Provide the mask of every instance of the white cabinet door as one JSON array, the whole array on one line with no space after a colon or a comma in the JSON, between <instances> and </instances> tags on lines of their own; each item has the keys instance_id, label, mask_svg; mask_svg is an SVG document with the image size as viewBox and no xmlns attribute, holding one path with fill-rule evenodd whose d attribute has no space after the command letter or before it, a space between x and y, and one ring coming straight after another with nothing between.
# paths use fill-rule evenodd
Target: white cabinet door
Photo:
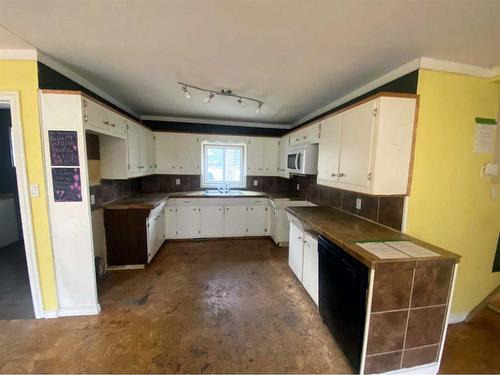
<instances>
[{"instance_id":1,"label":"white cabinet door","mask_svg":"<svg viewBox=\"0 0 500 375\"><path fill-rule=\"evenodd\" d=\"M303 230L293 223L290 223L289 248L289 256L288 260L289 262L289 266L299 280L302 282L303 262Z\"/></svg>"},{"instance_id":2,"label":"white cabinet door","mask_svg":"<svg viewBox=\"0 0 500 375\"><path fill-rule=\"evenodd\" d=\"M262 175L264 171L263 172L264 166L263 168L264 160L263 161L264 153L264 144L263 139L257 138L253 138L249 141L247 153L248 158L247 165L247 175Z\"/></svg>"},{"instance_id":3,"label":"white cabinet door","mask_svg":"<svg viewBox=\"0 0 500 375\"><path fill-rule=\"evenodd\" d=\"M278 209L271 206L270 209L270 235L273 240L276 244L278 244L277 233L277 223L278 219L277 212L278 214Z\"/></svg>"},{"instance_id":4,"label":"white cabinet door","mask_svg":"<svg viewBox=\"0 0 500 375\"><path fill-rule=\"evenodd\" d=\"M338 173L341 149L342 115L340 114L323 120L321 130L321 138L319 142L318 163L318 180L325 181L338 181Z\"/></svg>"},{"instance_id":5,"label":"white cabinet door","mask_svg":"<svg viewBox=\"0 0 500 375\"><path fill-rule=\"evenodd\" d=\"M138 125L127 121L127 142L128 162L129 172L130 176L134 176L139 175L141 170L140 165L140 142L139 129Z\"/></svg>"},{"instance_id":6,"label":"white cabinet door","mask_svg":"<svg viewBox=\"0 0 500 375\"><path fill-rule=\"evenodd\" d=\"M156 250L157 241L156 234L156 221L154 216L150 216L147 220L147 238L148 264L152 257L153 257Z\"/></svg>"},{"instance_id":7,"label":"white cabinet door","mask_svg":"<svg viewBox=\"0 0 500 375\"><path fill-rule=\"evenodd\" d=\"M317 238L306 231L305 236L304 244L303 267L303 278L302 282L304 287L317 306L318 304L319 276L318 271L318 245Z\"/></svg>"},{"instance_id":8,"label":"white cabinet door","mask_svg":"<svg viewBox=\"0 0 500 375\"><path fill-rule=\"evenodd\" d=\"M157 250L161 247L163 243L166 238L166 224L165 211L166 209L167 208L163 207L158 211L157 215L156 228Z\"/></svg>"},{"instance_id":9,"label":"white cabinet door","mask_svg":"<svg viewBox=\"0 0 500 375\"><path fill-rule=\"evenodd\" d=\"M201 148L200 144L199 139L196 135L186 134L181 134L176 137L177 139L177 147L178 151L177 160L177 173L184 174L200 174L201 152Z\"/></svg>"},{"instance_id":10,"label":"white cabinet door","mask_svg":"<svg viewBox=\"0 0 500 375\"><path fill-rule=\"evenodd\" d=\"M101 130L107 133L109 130L109 126L108 109L101 105L84 97L83 101L84 113L84 122L86 128L93 128L98 131Z\"/></svg>"},{"instance_id":11,"label":"white cabinet door","mask_svg":"<svg viewBox=\"0 0 500 375\"><path fill-rule=\"evenodd\" d=\"M247 206L247 226L246 231L249 236L261 236L269 234L268 232L269 210L268 206Z\"/></svg>"},{"instance_id":12,"label":"white cabinet door","mask_svg":"<svg viewBox=\"0 0 500 375\"><path fill-rule=\"evenodd\" d=\"M288 177L286 172L287 164L287 158L288 144L289 138L288 136L284 136L279 140L278 157L278 163L279 175L282 177Z\"/></svg>"},{"instance_id":13,"label":"white cabinet door","mask_svg":"<svg viewBox=\"0 0 500 375\"><path fill-rule=\"evenodd\" d=\"M233 206L225 206L224 223L224 236L242 236L246 234L246 223L247 205L235 205Z\"/></svg>"},{"instance_id":14,"label":"white cabinet door","mask_svg":"<svg viewBox=\"0 0 500 375\"><path fill-rule=\"evenodd\" d=\"M156 140L155 149L157 169L157 173L167 174L171 174L178 173L178 167L177 169L178 161L178 135L171 133L164 133L160 132L156 134Z\"/></svg>"},{"instance_id":15,"label":"white cabinet door","mask_svg":"<svg viewBox=\"0 0 500 375\"><path fill-rule=\"evenodd\" d=\"M126 137L126 135L125 118L119 114L113 111L109 111L109 133L118 137L122 138Z\"/></svg>"},{"instance_id":16,"label":"white cabinet door","mask_svg":"<svg viewBox=\"0 0 500 375\"><path fill-rule=\"evenodd\" d=\"M178 238L200 238L200 207L183 206L181 207L177 207L177 230Z\"/></svg>"},{"instance_id":17,"label":"white cabinet door","mask_svg":"<svg viewBox=\"0 0 500 375\"><path fill-rule=\"evenodd\" d=\"M315 123L305 127L302 136L302 142L306 144L311 144L318 143L320 138L320 123Z\"/></svg>"},{"instance_id":18,"label":"white cabinet door","mask_svg":"<svg viewBox=\"0 0 500 375\"><path fill-rule=\"evenodd\" d=\"M339 182L344 183L361 186L368 186L372 149L373 131L375 102L371 101L344 112L342 115L342 128L341 151L339 173Z\"/></svg>"},{"instance_id":19,"label":"white cabinet door","mask_svg":"<svg viewBox=\"0 0 500 375\"><path fill-rule=\"evenodd\" d=\"M263 173L266 175L271 175L273 176L278 174L278 138L267 138L263 140Z\"/></svg>"},{"instance_id":20,"label":"white cabinet door","mask_svg":"<svg viewBox=\"0 0 500 375\"><path fill-rule=\"evenodd\" d=\"M153 132L149 132L149 143L148 147L149 155L149 169L150 173L156 173L156 161L155 140L155 136Z\"/></svg>"},{"instance_id":21,"label":"white cabinet door","mask_svg":"<svg viewBox=\"0 0 500 375\"><path fill-rule=\"evenodd\" d=\"M149 173L149 151L150 135L150 131L143 126L139 126L139 137L140 143L139 147L140 157L139 155L141 174L145 174Z\"/></svg>"},{"instance_id":22,"label":"white cabinet door","mask_svg":"<svg viewBox=\"0 0 500 375\"><path fill-rule=\"evenodd\" d=\"M200 228L202 237L222 237L224 234L224 206L208 206L206 207L200 207L200 220L201 224Z\"/></svg>"},{"instance_id":23,"label":"white cabinet door","mask_svg":"<svg viewBox=\"0 0 500 375\"><path fill-rule=\"evenodd\" d=\"M289 135L289 143L290 147L294 147L300 145L301 143L302 138L302 134L303 130L302 129L294 132Z\"/></svg>"},{"instance_id":24,"label":"white cabinet door","mask_svg":"<svg viewBox=\"0 0 500 375\"><path fill-rule=\"evenodd\" d=\"M165 212L166 239L173 239L177 238L177 209L174 207L166 207Z\"/></svg>"}]
</instances>

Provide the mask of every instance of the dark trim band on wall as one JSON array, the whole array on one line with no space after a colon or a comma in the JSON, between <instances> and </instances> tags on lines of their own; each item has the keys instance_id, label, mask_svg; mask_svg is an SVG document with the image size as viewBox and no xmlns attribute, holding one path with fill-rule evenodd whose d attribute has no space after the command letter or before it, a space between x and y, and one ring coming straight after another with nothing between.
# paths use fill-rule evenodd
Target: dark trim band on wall
<instances>
[{"instance_id":1,"label":"dark trim band on wall","mask_svg":"<svg viewBox=\"0 0 500 375\"><path fill-rule=\"evenodd\" d=\"M112 108L118 112L123 114L141 123L140 119L124 110L112 103L90 90L51 68L39 61L38 62L38 83L39 89L62 90L69 90L80 91Z\"/></svg>"},{"instance_id":2,"label":"dark trim band on wall","mask_svg":"<svg viewBox=\"0 0 500 375\"><path fill-rule=\"evenodd\" d=\"M331 114L367 98L382 92L387 92L411 94L417 94L418 77L419 71L416 70L411 72L361 95L327 111L311 119L304 122L289 130L290 132L300 127L317 121Z\"/></svg>"},{"instance_id":3,"label":"dark trim band on wall","mask_svg":"<svg viewBox=\"0 0 500 375\"><path fill-rule=\"evenodd\" d=\"M252 136L258 136L279 137L288 132L288 129L265 128L253 127L220 125L212 124L190 123L150 120L145 120L142 122L154 131L173 132L210 134L227 135Z\"/></svg>"}]
</instances>

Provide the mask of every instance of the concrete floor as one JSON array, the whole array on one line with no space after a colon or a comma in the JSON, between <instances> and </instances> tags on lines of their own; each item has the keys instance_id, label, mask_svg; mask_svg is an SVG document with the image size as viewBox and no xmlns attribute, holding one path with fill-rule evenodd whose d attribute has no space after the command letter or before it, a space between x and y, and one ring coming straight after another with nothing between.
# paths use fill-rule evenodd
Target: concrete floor
<instances>
[{"instance_id":1,"label":"concrete floor","mask_svg":"<svg viewBox=\"0 0 500 375\"><path fill-rule=\"evenodd\" d=\"M167 243L146 270L113 272L100 286L100 301L103 311L99 316L35 321L0 321L0 372L199 372L334 373L352 373L347 360L321 320L312 301L293 276L287 265L287 249L278 248L268 239L252 240L232 240Z\"/></svg>"},{"instance_id":2,"label":"concrete floor","mask_svg":"<svg viewBox=\"0 0 500 375\"><path fill-rule=\"evenodd\" d=\"M0 320L15 319L34 319L34 313L28 273L26 261L26 256L23 242L19 242L0 248Z\"/></svg>"}]
</instances>

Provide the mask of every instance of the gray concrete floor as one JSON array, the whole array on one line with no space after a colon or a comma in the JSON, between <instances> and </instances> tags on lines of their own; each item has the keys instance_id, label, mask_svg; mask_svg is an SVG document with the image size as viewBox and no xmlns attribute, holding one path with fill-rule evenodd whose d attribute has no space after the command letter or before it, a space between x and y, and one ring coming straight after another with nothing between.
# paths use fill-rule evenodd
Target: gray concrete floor
<instances>
[{"instance_id":1,"label":"gray concrete floor","mask_svg":"<svg viewBox=\"0 0 500 375\"><path fill-rule=\"evenodd\" d=\"M19 242L0 248L0 320L13 319L34 319L34 314L26 260L25 250L23 242Z\"/></svg>"}]
</instances>

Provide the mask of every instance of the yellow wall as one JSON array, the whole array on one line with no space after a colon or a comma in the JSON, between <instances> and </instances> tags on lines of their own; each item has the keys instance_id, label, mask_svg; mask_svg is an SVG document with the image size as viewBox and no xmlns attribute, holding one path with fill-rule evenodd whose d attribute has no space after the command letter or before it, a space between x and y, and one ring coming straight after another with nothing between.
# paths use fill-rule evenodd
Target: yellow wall
<instances>
[{"instance_id":1,"label":"yellow wall","mask_svg":"<svg viewBox=\"0 0 500 375\"><path fill-rule=\"evenodd\" d=\"M411 195L409 199L406 233L461 255L462 259L460 264L452 309L453 314L469 311L485 298L500 282L500 274L491 272L500 226L500 197L492 201L490 178L480 177L480 168L493 159L493 154L473 154L474 117L496 118L500 99L500 85L484 79L449 73L421 70L419 74L418 91L420 95L420 105ZM500 186L496 185L499 196Z\"/></svg>"},{"instance_id":2,"label":"yellow wall","mask_svg":"<svg viewBox=\"0 0 500 375\"><path fill-rule=\"evenodd\" d=\"M56 310L58 306L53 259L50 236L45 181L44 177L42 148L38 104L38 88L37 65L36 61L21 61L9 60L0 62L0 91L16 91L20 93L21 109L20 107L23 130L29 183L39 184L40 197L31 198L32 217L35 235L35 242L44 309L49 310Z\"/></svg>"}]
</instances>

